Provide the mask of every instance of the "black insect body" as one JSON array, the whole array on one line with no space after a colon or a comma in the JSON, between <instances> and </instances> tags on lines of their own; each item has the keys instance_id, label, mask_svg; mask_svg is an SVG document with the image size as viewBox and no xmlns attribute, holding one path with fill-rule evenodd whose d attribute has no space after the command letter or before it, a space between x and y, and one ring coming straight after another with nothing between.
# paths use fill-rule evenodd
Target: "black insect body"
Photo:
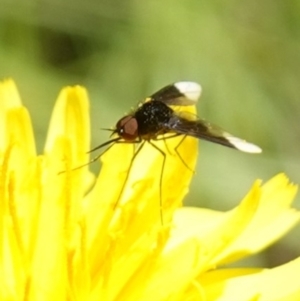
<instances>
[{"instance_id":1,"label":"black insect body","mask_svg":"<svg viewBox=\"0 0 300 301\"><path fill-rule=\"evenodd\" d=\"M129 115L124 117L117 122L115 133L121 137L126 140L136 140L134 139L147 140L156 139L160 135L167 133L167 129L165 125L167 125L172 117L174 112L172 109L162 102L158 101L150 101L145 103L139 108L135 111L133 115Z\"/></svg>"}]
</instances>

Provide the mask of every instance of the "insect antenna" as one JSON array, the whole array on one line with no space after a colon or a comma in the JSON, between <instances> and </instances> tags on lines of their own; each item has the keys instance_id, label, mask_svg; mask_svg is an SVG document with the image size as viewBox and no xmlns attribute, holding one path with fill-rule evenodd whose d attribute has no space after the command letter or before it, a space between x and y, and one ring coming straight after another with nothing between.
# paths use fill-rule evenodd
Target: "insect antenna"
<instances>
[{"instance_id":1,"label":"insect antenna","mask_svg":"<svg viewBox=\"0 0 300 301\"><path fill-rule=\"evenodd\" d=\"M90 153L103 147L107 145L111 144L105 151L96 157L97 158L101 157L101 155L103 155L109 148L113 146L114 143L119 143L117 142L123 138L121 137L117 137L112 139L111 139L88 151L87 153ZM88 164L91 163L90 161ZM94 160L93 158L92 160Z\"/></svg>"},{"instance_id":2,"label":"insect antenna","mask_svg":"<svg viewBox=\"0 0 300 301\"><path fill-rule=\"evenodd\" d=\"M101 128L101 130L109 131L114 133L115 131L115 129L109 128Z\"/></svg>"},{"instance_id":3,"label":"insect antenna","mask_svg":"<svg viewBox=\"0 0 300 301\"><path fill-rule=\"evenodd\" d=\"M87 154L99 149L108 145L110 145L104 151L95 157L91 159L91 160L84 164L83 164L71 169L71 171L74 171L86 166L87 166L96 161L104 154L116 143L118 143L119 140L123 138L121 137L117 137L113 139L111 139L88 151ZM61 171L57 174L59 175L66 172L66 170L62 171Z\"/></svg>"}]
</instances>

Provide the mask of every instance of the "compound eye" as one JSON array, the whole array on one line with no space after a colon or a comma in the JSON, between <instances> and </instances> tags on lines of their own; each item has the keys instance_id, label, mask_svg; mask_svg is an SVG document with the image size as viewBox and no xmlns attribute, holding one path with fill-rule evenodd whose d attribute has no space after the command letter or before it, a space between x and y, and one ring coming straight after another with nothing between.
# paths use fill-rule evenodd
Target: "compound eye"
<instances>
[{"instance_id":1,"label":"compound eye","mask_svg":"<svg viewBox=\"0 0 300 301\"><path fill-rule=\"evenodd\" d=\"M136 118L135 118L131 116L126 116L119 120L116 126L116 130L119 136L123 138L125 140L135 140L138 136L138 124Z\"/></svg>"}]
</instances>

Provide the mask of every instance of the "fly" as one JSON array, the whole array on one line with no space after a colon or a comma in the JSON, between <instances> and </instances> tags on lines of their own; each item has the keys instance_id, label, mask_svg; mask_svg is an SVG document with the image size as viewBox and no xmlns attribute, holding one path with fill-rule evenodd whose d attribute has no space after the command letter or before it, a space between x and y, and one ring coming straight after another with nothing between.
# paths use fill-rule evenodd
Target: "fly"
<instances>
[{"instance_id":1,"label":"fly","mask_svg":"<svg viewBox=\"0 0 300 301\"><path fill-rule=\"evenodd\" d=\"M96 161L111 147L116 143L131 143L141 145L134 154L129 168L125 182L126 183L133 162L145 143L149 143L158 151L162 154L163 158L162 171L160 179L160 206L162 209L162 195L161 191L163 172L166 159L166 154L152 142L179 136L183 137L179 145L183 141L186 136L191 136L196 138L205 140L245 152L252 153L259 153L263 150L254 144L245 141L230 134L219 127L199 118L191 113L184 111L184 107L196 105L202 90L200 84L193 82L179 82L169 85L156 92L139 104L136 110L123 117L117 123L111 134L117 136L91 150L90 153L105 146L109 146L106 150L92 159L89 163ZM182 111L175 111L171 106L177 106L181 107ZM178 145L175 150L183 162L182 159L177 151ZM119 198L121 197L125 184L124 185Z\"/></svg>"},{"instance_id":2,"label":"fly","mask_svg":"<svg viewBox=\"0 0 300 301\"><path fill-rule=\"evenodd\" d=\"M149 97L142 103L131 113L121 118L117 123L112 133L118 136L94 148L89 152L92 152L105 146L116 143L143 143L147 141L152 144L150 140L159 140L159 136L166 134L173 134L173 136L191 136L196 138L205 140L245 152L252 153L259 153L263 150L256 145L234 136L225 131L221 128L206 121L198 118L192 113L181 111L177 112L169 106L190 106L196 104L201 94L202 89L200 85L194 82L177 82L163 88ZM102 154L92 160L97 160Z\"/></svg>"}]
</instances>

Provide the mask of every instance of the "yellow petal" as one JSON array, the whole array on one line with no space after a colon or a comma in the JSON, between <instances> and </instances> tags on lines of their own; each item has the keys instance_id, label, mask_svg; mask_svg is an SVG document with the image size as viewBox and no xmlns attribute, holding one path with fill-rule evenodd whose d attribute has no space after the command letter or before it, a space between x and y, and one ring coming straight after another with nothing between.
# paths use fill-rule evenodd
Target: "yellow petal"
<instances>
[{"instance_id":1,"label":"yellow petal","mask_svg":"<svg viewBox=\"0 0 300 301\"><path fill-rule=\"evenodd\" d=\"M298 223L300 219L300 212L290 206L295 197L298 187L290 182L284 174L280 174L274 177L261 187L261 196L258 208L253 219L242 234L221 254L217 257L218 264L228 263L249 255L257 253L279 239Z\"/></svg>"},{"instance_id":2,"label":"yellow petal","mask_svg":"<svg viewBox=\"0 0 300 301\"><path fill-rule=\"evenodd\" d=\"M166 247L165 252L171 252L187 241L191 240L198 241L199 251L198 257L194 259L195 265L192 273L199 273L215 267L216 263L216 259L220 253L224 252L240 235L247 227L256 213L260 198L260 190L259 183L257 180L252 189L236 210L225 213L214 212L210 210L205 210L197 208L183 208L177 211L174 218L175 226L170 239Z\"/></svg>"},{"instance_id":3,"label":"yellow petal","mask_svg":"<svg viewBox=\"0 0 300 301\"><path fill-rule=\"evenodd\" d=\"M39 217L32 221L34 226L32 246L34 250L30 270L27 275L28 279L27 296L28 300L67 300L75 289L67 284L76 282L78 270L74 266L81 266L81 273L87 276L85 272L88 264L83 264L84 258L82 243L84 232L81 227L80 223L82 212L82 201L85 188L85 179L88 175L84 168L74 172L70 170L74 164L86 163L88 159L85 153L88 149L89 139L89 124L87 116L88 112L87 100L85 90L79 87L67 88L60 94L52 119L47 142L45 149L46 155L41 158L37 169L36 186L39 190L39 202L36 213ZM66 169L64 173L58 174L62 169ZM81 255L78 260L79 252Z\"/></svg>"},{"instance_id":4,"label":"yellow petal","mask_svg":"<svg viewBox=\"0 0 300 301\"><path fill-rule=\"evenodd\" d=\"M52 149L56 139L60 137L64 137L69 140L70 148L73 152L72 157L73 167L89 162L87 152L90 148L90 137L89 130L90 124L89 117L88 98L86 90L82 87L78 86L75 87L68 87L63 89L60 93L54 109L50 123L49 130L45 147L45 153L49 153ZM73 156L80 156L77 158Z\"/></svg>"},{"instance_id":5,"label":"yellow petal","mask_svg":"<svg viewBox=\"0 0 300 301\"><path fill-rule=\"evenodd\" d=\"M3 246L0 250L0 300L91 300L175 300L240 300L299 300L298 280L299 260L271 270L253 269L232 269L211 271L219 265L258 251L283 234L299 220L299 213L289 207L297 189L288 183L285 176L279 175L263 186L257 180L252 189L237 208L225 213L193 208L178 209L188 189L196 159L198 140L186 137L183 142L180 137L164 140L141 143L142 148L137 151L132 144L114 144L102 157L103 167L95 186L86 194L88 185L93 178L86 168L75 168L88 162L89 134L88 101L86 92L82 87L65 88L59 96L52 118L44 155L36 157L32 130L29 115L22 105L12 80L0 84L0 125L4 130L0 139L1 170L0 175L0 240ZM281 289L280 294L275 290L273 284ZM296 276L290 281L292 273Z\"/></svg>"},{"instance_id":6,"label":"yellow petal","mask_svg":"<svg viewBox=\"0 0 300 301\"><path fill-rule=\"evenodd\" d=\"M18 147L25 147L25 151L27 150L31 155L35 155L35 146L32 127L27 110L22 106L21 100L17 89L15 83L11 80L7 80L0 83L0 151L3 152L5 148L10 147L8 146L18 142Z\"/></svg>"},{"instance_id":7,"label":"yellow petal","mask_svg":"<svg viewBox=\"0 0 300 301\"><path fill-rule=\"evenodd\" d=\"M183 293L195 276L208 269L214 267L213 262L214 257L225 248L241 233L251 219L256 210L259 199L259 186L258 182L253 190L236 211L219 218L217 223L212 222L205 233L200 231L198 227L203 222L195 212L184 208L177 211L174 219L175 227L169 240L158 260L149 263L152 269L150 274L148 266L141 270L130 282L136 289L131 291L134 295L136 299L149 300L153 297L153 291L159 300L171 299L179 296ZM141 273L146 268L148 273ZM186 218L181 218L187 212ZM146 277L141 279L137 277ZM143 285L137 283L139 283L146 283Z\"/></svg>"},{"instance_id":8,"label":"yellow petal","mask_svg":"<svg viewBox=\"0 0 300 301\"><path fill-rule=\"evenodd\" d=\"M32 220L36 219L35 210L37 203L35 184L36 166L38 160L35 158L35 147L31 122L27 110L23 107L17 90L13 81L8 80L0 83L0 155L1 159L0 188L0 197L1 201L0 212L0 240L3 247L0 252L0 281L3 288L0 294L0 299L19 294L22 295L24 289L23 284L26 277L28 260L30 256L31 250L32 234L35 229L32 225ZM31 202L26 202L29 198Z\"/></svg>"},{"instance_id":9,"label":"yellow petal","mask_svg":"<svg viewBox=\"0 0 300 301\"><path fill-rule=\"evenodd\" d=\"M194 169L196 158L197 140L192 138L186 138L178 148L181 160L175 150L182 138L174 138L164 141L155 141L155 145L166 154L165 166L163 166L164 155L147 142L132 162L132 157L134 153L134 145L116 144L103 157L103 165L96 186L91 194L87 199L87 225L90 230L88 239L91 263L95 275L101 279L94 291L95 300L100 296L105 296L109 299L117 295L125 286L131 277L141 278L136 274L142 265L152 270L146 262L161 250L167 240L172 215L175 209L181 205L183 196L187 193L192 174L191 170L185 166L182 160L192 169ZM122 298L133 293L131 288L126 286L126 292L122 291ZM160 206L160 188L162 196L162 210ZM142 281L137 280L142 291ZM162 186L160 181L162 175Z\"/></svg>"},{"instance_id":10,"label":"yellow petal","mask_svg":"<svg viewBox=\"0 0 300 301\"><path fill-rule=\"evenodd\" d=\"M147 278L149 285L143 289L143 299L148 300L147 298L154 290L158 292L161 299L170 298L173 294L177 296L184 293L184 288L189 286L195 276L214 268L221 260L223 254L228 254L228 250L232 250L232 246L248 231L248 227L255 226L260 217L261 211L266 206L264 186L262 188L257 180L252 189L243 201L236 209L226 213L215 212L210 210L206 210L193 208L184 208L177 210L174 221L175 227L160 259L153 267L153 274ZM286 178L282 176L274 177L274 182L283 181L284 185L273 185L274 195L278 194L287 199L283 202L282 215L285 216L284 209L292 213L292 224L295 224L295 217L299 218L299 214L288 208L291 202L289 198L294 196L294 187L290 187L287 183ZM232 256L249 254L250 250L235 250ZM269 243L268 239L274 237L268 233L269 237L264 238L261 242L261 246ZM254 294L245 296L244 300L254 300L258 296ZM277 210L274 219L280 214L280 210ZM168 281L167 285L164 281L167 276ZM248 244L244 242L244 246L248 247ZM273 205L269 201L268 206ZM264 227L269 227L266 223ZM287 224L289 228L291 224ZM286 194L281 192L286 191Z\"/></svg>"},{"instance_id":11,"label":"yellow petal","mask_svg":"<svg viewBox=\"0 0 300 301\"><path fill-rule=\"evenodd\" d=\"M202 288L207 301L211 300L216 301L232 301L251 300L251 297L260 301L296 301L300 300L300 287L299 282L300 258L295 260L281 266L271 269L238 269L218 270L202 275L198 280Z\"/></svg>"},{"instance_id":12,"label":"yellow petal","mask_svg":"<svg viewBox=\"0 0 300 301\"><path fill-rule=\"evenodd\" d=\"M300 213L289 206L295 195L297 188L293 185L288 183L287 179L284 175L280 174L261 187L259 181L256 182L251 190L238 207L226 213L218 212L206 209L194 208L183 208L177 211L175 215L175 221L176 227L173 235L168 243L168 248L173 249L177 248L181 243L184 243L190 239L197 239L203 253L199 256L206 264L200 270L206 270L214 266L230 262L255 253L264 248L287 232L291 228L296 225L300 218Z\"/></svg>"}]
</instances>

